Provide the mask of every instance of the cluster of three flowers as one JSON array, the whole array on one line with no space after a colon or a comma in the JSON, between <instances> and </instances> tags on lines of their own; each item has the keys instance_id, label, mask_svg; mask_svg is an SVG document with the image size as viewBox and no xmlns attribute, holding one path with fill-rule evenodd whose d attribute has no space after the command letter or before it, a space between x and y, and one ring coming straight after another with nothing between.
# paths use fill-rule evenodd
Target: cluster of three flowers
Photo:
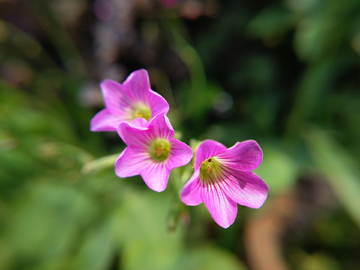
<instances>
[{"instance_id":1,"label":"cluster of three flowers","mask_svg":"<svg viewBox=\"0 0 360 270\"><path fill-rule=\"evenodd\" d=\"M141 69L134 72L121 84L111 80L105 80L100 84L106 108L97 113L91 121L91 131L116 131L127 146L115 163L115 171L118 177L128 177L136 175L140 175L149 188L158 192L165 190L171 169L186 165L193 157L192 149L184 143L174 138L174 131L166 114L169 110L169 106L165 99L151 89L147 70ZM212 217L221 226L227 229L234 221L237 214L237 204L255 208L261 207L267 198L268 190L267 184L252 171L259 166L262 161L263 154L259 145L253 140L238 142L232 147L228 149L220 143L212 140L205 140L198 147L195 154L194 173L181 192L181 201L187 205L195 206L204 202Z\"/></svg>"}]
</instances>

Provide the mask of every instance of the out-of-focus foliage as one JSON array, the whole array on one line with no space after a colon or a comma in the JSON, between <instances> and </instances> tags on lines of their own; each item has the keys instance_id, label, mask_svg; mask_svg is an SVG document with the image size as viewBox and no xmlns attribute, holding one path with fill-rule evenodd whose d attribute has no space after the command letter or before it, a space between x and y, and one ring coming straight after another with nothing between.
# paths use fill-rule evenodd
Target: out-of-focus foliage
<instances>
[{"instance_id":1,"label":"out-of-focus foliage","mask_svg":"<svg viewBox=\"0 0 360 270\"><path fill-rule=\"evenodd\" d=\"M360 0L313 0L253 1L179 0L162 7L164 1L96 0L73 0L35 1L1 0L0 5L0 270L33 269L85 269L89 270L138 269L282 269L317 270L358 269L360 264L360 92ZM171 107L169 117L179 137L195 149L197 140L216 139L229 147L240 140L256 139L263 148L264 161L256 171L270 186L269 199L259 211L239 206L236 223L226 231L215 224L204 206L186 207L179 201L179 192L192 173L191 164L172 171L167 190L159 194L147 189L140 177L121 179L114 175L113 164L125 146L116 133L91 133L88 128L91 117L103 107L99 84L102 79L109 78L122 82L130 72L143 67L149 71L152 87L167 99Z\"/></svg>"}]
</instances>

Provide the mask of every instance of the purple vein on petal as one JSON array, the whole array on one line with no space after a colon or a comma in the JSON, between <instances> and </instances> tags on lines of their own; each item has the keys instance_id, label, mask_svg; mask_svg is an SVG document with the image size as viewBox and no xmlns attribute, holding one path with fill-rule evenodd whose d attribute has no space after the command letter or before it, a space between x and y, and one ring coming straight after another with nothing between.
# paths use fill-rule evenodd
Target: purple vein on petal
<instances>
[{"instance_id":1,"label":"purple vein on petal","mask_svg":"<svg viewBox=\"0 0 360 270\"><path fill-rule=\"evenodd\" d=\"M181 193L181 199L184 204L192 206L198 205L203 202L201 195L201 190L199 174L199 170L196 170L192 176L189 180L184 186Z\"/></svg>"},{"instance_id":2,"label":"purple vein on petal","mask_svg":"<svg viewBox=\"0 0 360 270\"><path fill-rule=\"evenodd\" d=\"M241 171L251 171L257 168L261 164L263 156L262 150L256 141L252 140L247 140L249 141L238 142L232 147L226 150L228 151L219 154L218 156L227 166Z\"/></svg>"},{"instance_id":3,"label":"purple vein on petal","mask_svg":"<svg viewBox=\"0 0 360 270\"><path fill-rule=\"evenodd\" d=\"M123 83L123 85L133 102L137 102L139 101L145 104L148 104L149 100L149 96L150 84L149 80L148 73L145 69L141 69L131 73Z\"/></svg>"},{"instance_id":4,"label":"purple vein on petal","mask_svg":"<svg viewBox=\"0 0 360 270\"><path fill-rule=\"evenodd\" d=\"M120 123L126 120L122 115L115 115L111 113L110 113L108 109L104 109L100 111L91 119L90 126L90 130L93 131L117 131L116 126L119 126Z\"/></svg>"},{"instance_id":5,"label":"purple vein on petal","mask_svg":"<svg viewBox=\"0 0 360 270\"><path fill-rule=\"evenodd\" d=\"M132 104L131 100L128 97L128 96L124 90L123 86L119 83L115 81L108 79L103 80L100 85L102 92L102 93L106 107L112 113L117 115L119 114L123 114L124 110L126 110L126 108L131 108Z\"/></svg>"},{"instance_id":6,"label":"purple vein on petal","mask_svg":"<svg viewBox=\"0 0 360 270\"><path fill-rule=\"evenodd\" d=\"M193 155L192 151L190 147L184 143L176 139L172 138L171 140L170 138L170 143L171 147L169 156L166 162L166 165L169 170L171 170L177 167L183 166L190 162L191 159Z\"/></svg>"},{"instance_id":7,"label":"purple vein on petal","mask_svg":"<svg viewBox=\"0 0 360 270\"><path fill-rule=\"evenodd\" d=\"M118 132L119 135L125 143L129 146L133 148L137 148L146 149L150 143L151 139L146 131L148 130L148 128L140 127L134 127L127 123L124 122L119 125Z\"/></svg>"},{"instance_id":8,"label":"purple vein on petal","mask_svg":"<svg viewBox=\"0 0 360 270\"><path fill-rule=\"evenodd\" d=\"M160 192L164 191L166 189L168 178L169 178L170 170L167 169L165 163L163 162L160 163L152 162L147 165L146 169L143 169L140 173L141 176L149 188L155 191Z\"/></svg>"},{"instance_id":9,"label":"purple vein on petal","mask_svg":"<svg viewBox=\"0 0 360 270\"><path fill-rule=\"evenodd\" d=\"M226 181L221 181L220 185L221 185L225 193L236 202L241 205L246 206L252 208L258 208L262 206L266 199L269 190L268 186L259 176L252 172L248 172L244 171L243 172L231 169L226 172L227 177Z\"/></svg>"},{"instance_id":10,"label":"purple vein on petal","mask_svg":"<svg viewBox=\"0 0 360 270\"><path fill-rule=\"evenodd\" d=\"M150 89L149 99L149 103L152 111L152 115L154 116L161 113L165 113L166 114L169 110L169 105L165 99L162 96L155 92L151 90Z\"/></svg>"},{"instance_id":11,"label":"purple vein on petal","mask_svg":"<svg viewBox=\"0 0 360 270\"><path fill-rule=\"evenodd\" d=\"M226 151L227 149L224 145L216 141L212 140L204 140L199 146L196 151L195 169L199 168L202 162L206 159L210 157L213 157L217 155Z\"/></svg>"},{"instance_id":12,"label":"purple vein on petal","mask_svg":"<svg viewBox=\"0 0 360 270\"><path fill-rule=\"evenodd\" d=\"M151 132L155 137L159 137L164 139L168 139L168 140L174 136L174 131L168 119L165 114L162 113L154 117L149 123L148 127Z\"/></svg>"},{"instance_id":13,"label":"purple vein on petal","mask_svg":"<svg viewBox=\"0 0 360 270\"><path fill-rule=\"evenodd\" d=\"M133 151L133 150L128 147L121 153L115 164L115 171L116 175L123 178L124 177L128 177L140 174L140 171L145 167L143 166L148 166L149 162L149 157L146 153Z\"/></svg>"},{"instance_id":14,"label":"purple vein on petal","mask_svg":"<svg viewBox=\"0 0 360 270\"><path fill-rule=\"evenodd\" d=\"M203 185L202 192L201 196L206 206L214 220L221 226L225 228L229 227L235 220L237 213L237 204L227 196L218 184L210 184L206 185Z\"/></svg>"}]
</instances>

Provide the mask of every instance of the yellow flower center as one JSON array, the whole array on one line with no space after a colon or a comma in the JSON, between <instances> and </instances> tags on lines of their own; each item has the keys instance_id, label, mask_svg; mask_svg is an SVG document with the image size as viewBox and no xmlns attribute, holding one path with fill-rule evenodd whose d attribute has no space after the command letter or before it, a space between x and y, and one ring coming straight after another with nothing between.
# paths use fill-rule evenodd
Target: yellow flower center
<instances>
[{"instance_id":1,"label":"yellow flower center","mask_svg":"<svg viewBox=\"0 0 360 270\"><path fill-rule=\"evenodd\" d=\"M168 157L170 152L171 146L168 140L159 138L152 142L148 150L152 159L158 162L160 162L166 160Z\"/></svg>"},{"instance_id":2,"label":"yellow flower center","mask_svg":"<svg viewBox=\"0 0 360 270\"><path fill-rule=\"evenodd\" d=\"M218 159L214 157L210 157L212 158L208 158L201 163L200 168L200 179L201 181L206 183L213 182L217 182L217 181L222 179L223 173L223 168L224 166L220 163Z\"/></svg>"},{"instance_id":3,"label":"yellow flower center","mask_svg":"<svg viewBox=\"0 0 360 270\"><path fill-rule=\"evenodd\" d=\"M145 105L136 105L135 107L134 105L133 115L133 119L138 118L143 118L149 121L151 117L152 116L151 111L149 107Z\"/></svg>"}]
</instances>

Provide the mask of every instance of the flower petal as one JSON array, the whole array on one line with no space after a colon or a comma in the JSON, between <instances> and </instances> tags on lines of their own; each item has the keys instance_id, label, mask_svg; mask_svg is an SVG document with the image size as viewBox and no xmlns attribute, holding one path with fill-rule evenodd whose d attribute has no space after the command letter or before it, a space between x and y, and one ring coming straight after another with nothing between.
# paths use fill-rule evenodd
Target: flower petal
<instances>
[{"instance_id":1,"label":"flower petal","mask_svg":"<svg viewBox=\"0 0 360 270\"><path fill-rule=\"evenodd\" d=\"M144 149L148 147L150 143L152 138L148 136L148 128L140 126L131 126L133 125L125 122L122 122L119 126L117 131L122 140L130 147L136 149Z\"/></svg>"},{"instance_id":2,"label":"flower petal","mask_svg":"<svg viewBox=\"0 0 360 270\"><path fill-rule=\"evenodd\" d=\"M124 116L112 114L108 109L104 109L100 111L91 119L90 128L90 130L94 132L99 131L117 131L117 129L120 123L124 121Z\"/></svg>"},{"instance_id":3,"label":"flower petal","mask_svg":"<svg viewBox=\"0 0 360 270\"><path fill-rule=\"evenodd\" d=\"M251 208L260 208L266 200L269 188L268 186L259 176L252 172L243 172L235 170L230 170L228 176L226 180L219 183L222 187L227 196L233 200L237 203Z\"/></svg>"},{"instance_id":4,"label":"flower petal","mask_svg":"<svg viewBox=\"0 0 360 270\"><path fill-rule=\"evenodd\" d=\"M208 158L219 155L221 153L225 152L227 149L224 145L216 141L212 140L204 140L198 147L196 151L195 169L198 169L203 161Z\"/></svg>"},{"instance_id":5,"label":"flower petal","mask_svg":"<svg viewBox=\"0 0 360 270\"><path fill-rule=\"evenodd\" d=\"M241 142L237 142L234 146L230 148L225 152L218 155L221 160L226 163L227 166L241 171L251 171L257 168L261 163L263 158L263 154L261 149L257 142L253 140L249 140Z\"/></svg>"},{"instance_id":6,"label":"flower petal","mask_svg":"<svg viewBox=\"0 0 360 270\"><path fill-rule=\"evenodd\" d=\"M100 85L106 108L112 113L116 115L119 114L124 114L125 110L132 107L132 102L129 98L127 93L125 91L123 86L119 83L115 81L109 79L105 79Z\"/></svg>"},{"instance_id":7,"label":"flower petal","mask_svg":"<svg viewBox=\"0 0 360 270\"><path fill-rule=\"evenodd\" d=\"M190 147L186 144L176 139L172 138L170 141L171 148L168 159L166 161L166 165L169 170L171 170L178 167L183 166L190 162L192 158L193 154L191 147Z\"/></svg>"},{"instance_id":8,"label":"flower petal","mask_svg":"<svg viewBox=\"0 0 360 270\"><path fill-rule=\"evenodd\" d=\"M128 177L140 174L140 171L146 166L150 163L149 158L145 153L139 151L135 151L131 148L127 147L120 155L115 163L115 171L116 175L122 178L127 177Z\"/></svg>"},{"instance_id":9,"label":"flower petal","mask_svg":"<svg viewBox=\"0 0 360 270\"><path fill-rule=\"evenodd\" d=\"M131 73L123 83L123 86L133 102L143 102L144 104L148 104L150 85L148 73L145 69L141 69L135 71Z\"/></svg>"},{"instance_id":10,"label":"flower petal","mask_svg":"<svg viewBox=\"0 0 360 270\"><path fill-rule=\"evenodd\" d=\"M198 205L203 202L201 195L200 185L199 170L196 170L192 176L189 180L184 186L181 192L180 198L183 203L190 206L194 206Z\"/></svg>"},{"instance_id":11,"label":"flower petal","mask_svg":"<svg viewBox=\"0 0 360 270\"><path fill-rule=\"evenodd\" d=\"M150 121L148 127L151 134L154 138L158 138L158 137L170 140L174 135L174 131L169 120L166 115L162 113L157 115L151 120Z\"/></svg>"},{"instance_id":12,"label":"flower petal","mask_svg":"<svg viewBox=\"0 0 360 270\"><path fill-rule=\"evenodd\" d=\"M162 96L155 92L151 90L150 89L149 100L150 107L151 109L152 117L156 116L157 114L164 113L166 114L169 110L169 105L168 103Z\"/></svg>"},{"instance_id":13,"label":"flower petal","mask_svg":"<svg viewBox=\"0 0 360 270\"><path fill-rule=\"evenodd\" d=\"M166 167L165 163L158 163L152 162L148 164L147 164L145 169L142 170L140 174L144 181L150 189L155 190L153 191L161 192L165 190L166 188L170 172Z\"/></svg>"},{"instance_id":14,"label":"flower petal","mask_svg":"<svg viewBox=\"0 0 360 270\"><path fill-rule=\"evenodd\" d=\"M203 185L201 189L201 196L205 204L211 215L217 224L224 228L228 227L234 223L237 213L237 204L233 200L229 199L221 188L221 186L216 183L211 184Z\"/></svg>"},{"instance_id":15,"label":"flower petal","mask_svg":"<svg viewBox=\"0 0 360 270\"><path fill-rule=\"evenodd\" d=\"M147 128L148 126L148 122L143 118L137 118L133 119L130 123L129 121L129 125L132 127L141 128Z\"/></svg>"}]
</instances>

